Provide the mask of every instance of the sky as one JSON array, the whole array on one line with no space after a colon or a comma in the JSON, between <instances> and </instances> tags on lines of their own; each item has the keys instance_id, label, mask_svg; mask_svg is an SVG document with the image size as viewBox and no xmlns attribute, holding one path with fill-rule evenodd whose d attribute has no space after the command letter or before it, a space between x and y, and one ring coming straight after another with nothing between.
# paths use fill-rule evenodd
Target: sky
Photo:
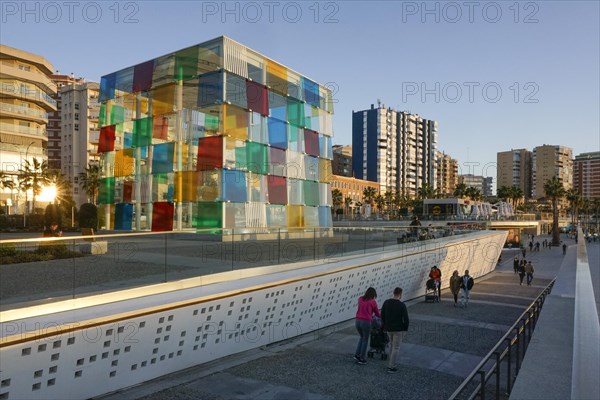
<instances>
[{"instance_id":1,"label":"sky","mask_svg":"<svg viewBox=\"0 0 600 400\"><path fill-rule=\"evenodd\" d=\"M573 154L600 150L600 2L596 1L313 1L78 1L30 2L1 0L0 41L4 44L44 56L62 74L73 74L97 82L102 75L223 35L227 36L333 89L334 95L334 144L351 144L352 112L367 109L378 101L397 110L404 110L438 121L438 149L458 160L460 172L496 177L496 153L514 148L532 148L544 144L564 145L573 148Z\"/></svg>"}]
</instances>

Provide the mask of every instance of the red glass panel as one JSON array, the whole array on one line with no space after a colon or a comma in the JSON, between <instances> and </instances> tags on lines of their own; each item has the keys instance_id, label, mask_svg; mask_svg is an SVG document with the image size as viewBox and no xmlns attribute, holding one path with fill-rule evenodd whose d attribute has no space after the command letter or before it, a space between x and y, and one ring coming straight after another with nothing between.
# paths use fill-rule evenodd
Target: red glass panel
<instances>
[{"instance_id":1,"label":"red glass panel","mask_svg":"<svg viewBox=\"0 0 600 400\"><path fill-rule=\"evenodd\" d=\"M144 91L150 90L152 83L152 79L154 67L154 60L151 60L134 66L133 92Z\"/></svg>"},{"instance_id":2,"label":"red glass panel","mask_svg":"<svg viewBox=\"0 0 600 400\"><path fill-rule=\"evenodd\" d=\"M123 198L122 202L125 203L131 203L132 201L133 186L133 182L131 181L125 181L123 187Z\"/></svg>"},{"instance_id":3,"label":"red glass panel","mask_svg":"<svg viewBox=\"0 0 600 400\"><path fill-rule=\"evenodd\" d=\"M321 156L320 155L319 146L319 139L318 132L305 128L304 132L305 144L305 152L310 155L317 157Z\"/></svg>"},{"instance_id":4,"label":"red glass panel","mask_svg":"<svg viewBox=\"0 0 600 400\"><path fill-rule=\"evenodd\" d=\"M116 125L106 126L101 128L98 148L98 152L104 152L113 151L114 149Z\"/></svg>"},{"instance_id":5,"label":"red glass panel","mask_svg":"<svg viewBox=\"0 0 600 400\"><path fill-rule=\"evenodd\" d=\"M287 204L287 189L286 180L284 177L274 176L267 176L268 186L268 199L269 203L274 204Z\"/></svg>"},{"instance_id":6,"label":"red glass panel","mask_svg":"<svg viewBox=\"0 0 600 400\"><path fill-rule=\"evenodd\" d=\"M265 116L269 115L268 99L268 95L266 87L256 82L252 81L246 81L246 92L248 108L255 112L259 113Z\"/></svg>"},{"instance_id":7,"label":"red glass panel","mask_svg":"<svg viewBox=\"0 0 600 400\"><path fill-rule=\"evenodd\" d=\"M157 116L158 117L154 117L154 121L152 135L153 138L164 140L167 140L168 126L168 119L167 117L163 117Z\"/></svg>"},{"instance_id":8,"label":"red glass panel","mask_svg":"<svg viewBox=\"0 0 600 400\"><path fill-rule=\"evenodd\" d=\"M152 232L161 231L172 231L173 229L174 203L166 202L153 202L152 219Z\"/></svg>"},{"instance_id":9,"label":"red glass panel","mask_svg":"<svg viewBox=\"0 0 600 400\"><path fill-rule=\"evenodd\" d=\"M198 156L197 171L219 168L223 167L223 136L216 136L212 137L199 138L198 142Z\"/></svg>"}]
</instances>

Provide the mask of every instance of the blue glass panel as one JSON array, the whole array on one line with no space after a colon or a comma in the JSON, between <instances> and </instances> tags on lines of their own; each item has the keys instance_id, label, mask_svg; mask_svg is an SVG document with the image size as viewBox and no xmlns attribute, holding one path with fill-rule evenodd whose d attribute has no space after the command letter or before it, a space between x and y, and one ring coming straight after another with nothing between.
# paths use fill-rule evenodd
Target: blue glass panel
<instances>
[{"instance_id":1,"label":"blue glass panel","mask_svg":"<svg viewBox=\"0 0 600 400\"><path fill-rule=\"evenodd\" d=\"M223 76L221 71L204 74L199 77L198 103L198 107L202 107L223 103Z\"/></svg>"},{"instance_id":2,"label":"blue glass panel","mask_svg":"<svg viewBox=\"0 0 600 400\"><path fill-rule=\"evenodd\" d=\"M322 135L319 135L320 149L320 157L322 158L329 159L333 159L332 148L332 144L331 137Z\"/></svg>"},{"instance_id":3,"label":"blue glass panel","mask_svg":"<svg viewBox=\"0 0 600 400\"><path fill-rule=\"evenodd\" d=\"M246 173L244 171L232 170L223 170L222 179L223 197L223 201L237 202L239 203L248 201L247 200Z\"/></svg>"},{"instance_id":4,"label":"blue glass panel","mask_svg":"<svg viewBox=\"0 0 600 400\"><path fill-rule=\"evenodd\" d=\"M133 205L128 203L120 203L116 205L115 214L115 221L114 230L132 230Z\"/></svg>"},{"instance_id":5,"label":"blue glass panel","mask_svg":"<svg viewBox=\"0 0 600 400\"><path fill-rule=\"evenodd\" d=\"M230 73L226 73L226 101L232 104L243 108L248 109L246 81L245 79L238 76Z\"/></svg>"},{"instance_id":6,"label":"blue glass panel","mask_svg":"<svg viewBox=\"0 0 600 400\"><path fill-rule=\"evenodd\" d=\"M331 209L330 207L320 206L322 207L318 207L319 219L319 226L323 226L324 227L328 226L332 226L332 220Z\"/></svg>"},{"instance_id":7,"label":"blue glass panel","mask_svg":"<svg viewBox=\"0 0 600 400\"><path fill-rule=\"evenodd\" d=\"M152 173L155 174L164 173L168 173L173 171L173 163L175 144L174 142L167 143L154 145L153 151L152 166Z\"/></svg>"},{"instance_id":8,"label":"blue glass panel","mask_svg":"<svg viewBox=\"0 0 600 400\"><path fill-rule=\"evenodd\" d=\"M283 227L287 226L287 207L283 205L266 205L267 222L267 226L272 227Z\"/></svg>"},{"instance_id":9,"label":"blue glass panel","mask_svg":"<svg viewBox=\"0 0 600 400\"><path fill-rule=\"evenodd\" d=\"M302 77L301 80L304 96L306 103L310 104L318 108L320 105L319 87L318 84L306 78Z\"/></svg>"},{"instance_id":10,"label":"blue glass panel","mask_svg":"<svg viewBox=\"0 0 600 400\"><path fill-rule=\"evenodd\" d=\"M102 77L101 76L99 102L103 102L107 100L113 99L115 96L116 72Z\"/></svg>"},{"instance_id":11,"label":"blue glass panel","mask_svg":"<svg viewBox=\"0 0 600 400\"><path fill-rule=\"evenodd\" d=\"M287 136L287 125L285 122L269 117L268 120L268 136L270 145L276 147L283 149L287 149L288 145Z\"/></svg>"},{"instance_id":12,"label":"blue glass panel","mask_svg":"<svg viewBox=\"0 0 600 400\"><path fill-rule=\"evenodd\" d=\"M276 118L282 121L287 121L287 101L286 97L280 95L274 92L269 91L269 117Z\"/></svg>"}]
</instances>

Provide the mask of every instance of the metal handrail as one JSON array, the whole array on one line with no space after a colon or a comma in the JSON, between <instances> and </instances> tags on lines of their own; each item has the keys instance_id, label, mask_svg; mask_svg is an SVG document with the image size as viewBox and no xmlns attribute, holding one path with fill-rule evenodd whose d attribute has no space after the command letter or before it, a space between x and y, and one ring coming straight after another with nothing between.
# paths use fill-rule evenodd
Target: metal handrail
<instances>
[{"instance_id":1,"label":"metal handrail","mask_svg":"<svg viewBox=\"0 0 600 400\"><path fill-rule=\"evenodd\" d=\"M555 277L544 290L519 317L506 333L480 362L447 400L456 400L477 377L479 382L473 391L467 398L471 400L479 396L480 399L484 400L486 392L486 385L493 375L496 375L495 390L495 399L500 399L500 394L501 364L507 357L507 371L506 392L510 393L512 384L519 371L521 362L525 354L526 348L530 340L538 318L547 295L550 294L556 279ZM512 365L512 347L516 345L515 362L515 372L513 377L511 373ZM496 358L494 362L488 369L484 368L492 358ZM503 350L500 349L505 346Z\"/></svg>"}]
</instances>

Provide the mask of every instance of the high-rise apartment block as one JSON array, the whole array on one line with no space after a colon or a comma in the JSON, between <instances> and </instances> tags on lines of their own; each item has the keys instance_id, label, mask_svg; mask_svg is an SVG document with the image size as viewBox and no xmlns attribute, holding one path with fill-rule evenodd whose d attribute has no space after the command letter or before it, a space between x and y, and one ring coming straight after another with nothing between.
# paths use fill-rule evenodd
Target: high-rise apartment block
<instances>
[{"instance_id":1,"label":"high-rise apartment block","mask_svg":"<svg viewBox=\"0 0 600 400\"><path fill-rule=\"evenodd\" d=\"M537 199L545 197L544 184L555 176L560 179L565 190L573 188L573 170L572 149L566 146L554 145L543 145L534 148L532 157L533 197Z\"/></svg>"},{"instance_id":2,"label":"high-rise apartment block","mask_svg":"<svg viewBox=\"0 0 600 400\"><path fill-rule=\"evenodd\" d=\"M596 199L600 198L600 152L592 152L588 153L582 153L576 156L573 162L573 186L583 198L592 199Z\"/></svg>"},{"instance_id":3,"label":"high-rise apartment block","mask_svg":"<svg viewBox=\"0 0 600 400\"><path fill-rule=\"evenodd\" d=\"M103 174L99 200L115 229L149 229L156 231L190 228L224 228L228 229L332 226L331 195L332 125L333 103L330 89L226 37L219 38L156 58L102 77L100 87L100 134L98 150Z\"/></svg>"},{"instance_id":4,"label":"high-rise apartment block","mask_svg":"<svg viewBox=\"0 0 600 400\"><path fill-rule=\"evenodd\" d=\"M397 111L380 104L376 107L371 104L371 109L353 112L352 145L353 168L354 176L359 179L364 179L379 183L382 193L389 191L412 197L416 196L417 190L424 185L436 186L436 170L437 122L425 119L415 114Z\"/></svg>"},{"instance_id":5,"label":"high-rise apartment block","mask_svg":"<svg viewBox=\"0 0 600 400\"><path fill-rule=\"evenodd\" d=\"M2 172L12 177L15 182L22 166L26 160L32 161L34 157L40 161L47 161L47 143L48 139L46 128L48 121L48 113L56 110L56 101L52 98L56 93L56 86L49 77L53 72L54 68L46 59L38 55L0 44L0 159ZM14 211L23 211L23 202L19 205L20 197L11 191L5 190L0 195L5 205L12 206Z\"/></svg>"},{"instance_id":6,"label":"high-rise apartment block","mask_svg":"<svg viewBox=\"0 0 600 400\"><path fill-rule=\"evenodd\" d=\"M346 145L333 145L333 153L332 170L334 175L349 177L352 177L352 146Z\"/></svg>"},{"instance_id":7,"label":"high-rise apartment block","mask_svg":"<svg viewBox=\"0 0 600 400\"><path fill-rule=\"evenodd\" d=\"M100 109L99 99L99 84L94 82L81 82L62 86L60 90L61 106L61 141L61 170L63 174L72 184L72 195L78 206L88 201L87 195L81 187L80 182L81 175L90 164L99 164L98 148L100 133L98 122Z\"/></svg>"},{"instance_id":8,"label":"high-rise apartment block","mask_svg":"<svg viewBox=\"0 0 600 400\"><path fill-rule=\"evenodd\" d=\"M458 183L458 161L445 153L437 151L436 160L436 177L437 181L436 188L444 195L451 196L453 193Z\"/></svg>"},{"instance_id":9,"label":"high-rise apartment block","mask_svg":"<svg viewBox=\"0 0 600 400\"><path fill-rule=\"evenodd\" d=\"M497 153L497 188L504 186L509 187L516 187L520 189L526 198L532 197L532 153L526 149L514 149L512 150Z\"/></svg>"},{"instance_id":10,"label":"high-rise apartment block","mask_svg":"<svg viewBox=\"0 0 600 400\"><path fill-rule=\"evenodd\" d=\"M75 78L73 74L69 75L62 75L57 73L49 77L57 85L57 92L55 96L52 96L57 103L57 110L53 112L48 113L48 123L47 127L48 139L48 166L50 169L60 171L61 169L61 110L62 106L61 97L61 88L66 85L83 82L83 78Z\"/></svg>"},{"instance_id":11,"label":"high-rise apartment block","mask_svg":"<svg viewBox=\"0 0 600 400\"><path fill-rule=\"evenodd\" d=\"M473 187L479 190L480 193L484 196L492 196L492 192L493 178L470 174L459 175L459 183L466 185L468 187Z\"/></svg>"}]
</instances>

